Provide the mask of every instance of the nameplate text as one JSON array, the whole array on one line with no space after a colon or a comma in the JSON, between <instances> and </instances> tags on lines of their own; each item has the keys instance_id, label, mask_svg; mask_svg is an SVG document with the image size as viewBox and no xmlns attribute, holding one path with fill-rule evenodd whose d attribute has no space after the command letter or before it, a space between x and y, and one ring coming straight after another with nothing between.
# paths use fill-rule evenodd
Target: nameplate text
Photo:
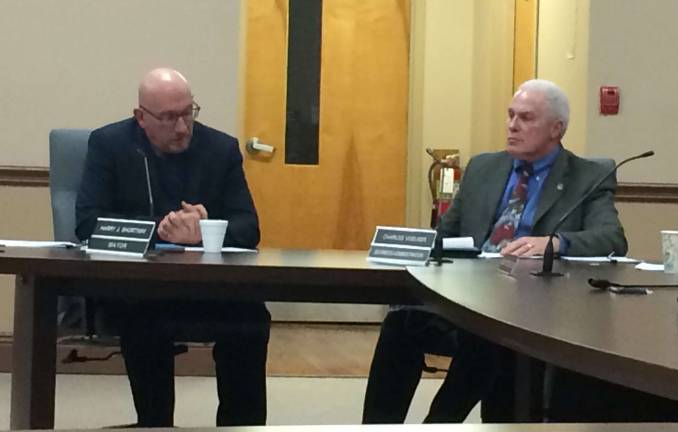
<instances>
[{"instance_id":1,"label":"nameplate text","mask_svg":"<svg viewBox=\"0 0 678 432\"><path fill-rule=\"evenodd\" d=\"M420 229L378 226L375 233L368 255L368 260L377 263L401 265L425 265L429 257L436 238L436 231L429 229Z\"/></svg>"},{"instance_id":2,"label":"nameplate text","mask_svg":"<svg viewBox=\"0 0 678 432\"><path fill-rule=\"evenodd\" d=\"M147 250L155 228L155 221L148 221L108 218L98 218L94 232L88 241L87 250L88 253L104 253L133 256L143 256Z\"/></svg>"}]
</instances>

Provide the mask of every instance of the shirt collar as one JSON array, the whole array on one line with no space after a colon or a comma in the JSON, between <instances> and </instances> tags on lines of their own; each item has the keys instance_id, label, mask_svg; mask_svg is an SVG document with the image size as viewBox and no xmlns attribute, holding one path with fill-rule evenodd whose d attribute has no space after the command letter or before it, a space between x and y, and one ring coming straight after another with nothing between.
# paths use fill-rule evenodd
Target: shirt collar
<instances>
[{"instance_id":1,"label":"shirt collar","mask_svg":"<svg viewBox=\"0 0 678 432\"><path fill-rule=\"evenodd\" d=\"M562 145L558 145L555 149L542 158L533 162L532 163L534 173L543 171L551 167L554 163L560 152L562 148ZM513 163L513 169L516 170L523 164L523 161L514 158Z\"/></svg>"}]
</instances>

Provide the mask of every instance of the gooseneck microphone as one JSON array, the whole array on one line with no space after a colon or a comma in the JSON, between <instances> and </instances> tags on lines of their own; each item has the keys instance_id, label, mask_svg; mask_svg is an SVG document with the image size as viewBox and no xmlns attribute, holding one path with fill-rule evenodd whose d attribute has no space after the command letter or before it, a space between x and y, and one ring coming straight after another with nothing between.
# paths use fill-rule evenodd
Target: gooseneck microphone
<instances>
[{"instance_id":1,"label":"gooseneck microphone","mask_svg":"<svg viewBox=\"0 0 678 432\"><path fill-rule=\"evenodd\" d=\"M608 172L602 177L567 211L563 215L557 222L549 235L545 250L543 257L543 263L542 270L538 272L532 272L533 275L543 277L553 277L562 276L562 273L552 272L554 259L553 238L562 224L576 209L580 207L582 203L597 191L601 184L605 181L623 165L629 162L637 159L646 158L654 155L654 151L648 151L641 154L626 159L617 164Z\"/></svg>"},{"instance_id":2,"label":"gooseneck microphone","mask_svg":"<svg viewBox=\"0 0 678 432\"><path fill-rule=\"evenodd\" d=\"M150 178L150 174L148 162L148 159L145 153L141 149L137 148L137 152L143 157L145 170L147 190L148 197L149 211L149 216L154 219L154 205L153 196Z\"/></svg>"}]
</instances>

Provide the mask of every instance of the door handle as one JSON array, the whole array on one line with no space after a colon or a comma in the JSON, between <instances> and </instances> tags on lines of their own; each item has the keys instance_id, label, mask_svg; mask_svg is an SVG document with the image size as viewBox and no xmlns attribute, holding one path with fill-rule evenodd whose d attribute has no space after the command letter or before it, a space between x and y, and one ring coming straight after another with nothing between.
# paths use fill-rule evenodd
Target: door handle
<instances>
[{"instance_id":1,"label":"door handle","mask_svg":"<svg viewBox=\"0 0 678 432\"><path fill-rule=\"evenodd\" d=\"M247 152L253 155L260 153L260 152L264 153L273 154L275 151L275 147L267 144L261 143L257 137L253 137L248 140L246 144L246 148Z\"/></svg>"}]
</instances>

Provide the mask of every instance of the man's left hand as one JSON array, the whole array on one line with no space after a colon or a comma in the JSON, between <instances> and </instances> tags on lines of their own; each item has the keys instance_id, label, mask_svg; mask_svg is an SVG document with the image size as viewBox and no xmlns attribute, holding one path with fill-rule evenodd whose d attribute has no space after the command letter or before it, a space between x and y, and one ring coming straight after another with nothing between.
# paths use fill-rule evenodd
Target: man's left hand
<instances>
[{"instance_id":1,"label":"man's left hand","mask_svg":"<svg viewBox=\"0 0 678 432\"><path fill-rule=\"evenodd\" d=\"M548 241L548 236L541 237L521 237L507 244L500 252L503 255L526 256L539 255L543 255ZM560 240L557 236L553 236L553 250L557 252L560 247Z\"/></svg>"},{"instance_id":2,"label":"man's left hand","mask_svg":"<svg viewBox=\"0 0 678 432\"><path fill-rule=\"evenodd\" d=\"M158 227L158 236L163 240L174 243L191 244L198 244L202 239L199 224L200 219L206 219L208 215L205 207L201 204L192 205L182 201L182 209L177 211L173 211L163 218Z\"/></svg>"}]
</instances>

